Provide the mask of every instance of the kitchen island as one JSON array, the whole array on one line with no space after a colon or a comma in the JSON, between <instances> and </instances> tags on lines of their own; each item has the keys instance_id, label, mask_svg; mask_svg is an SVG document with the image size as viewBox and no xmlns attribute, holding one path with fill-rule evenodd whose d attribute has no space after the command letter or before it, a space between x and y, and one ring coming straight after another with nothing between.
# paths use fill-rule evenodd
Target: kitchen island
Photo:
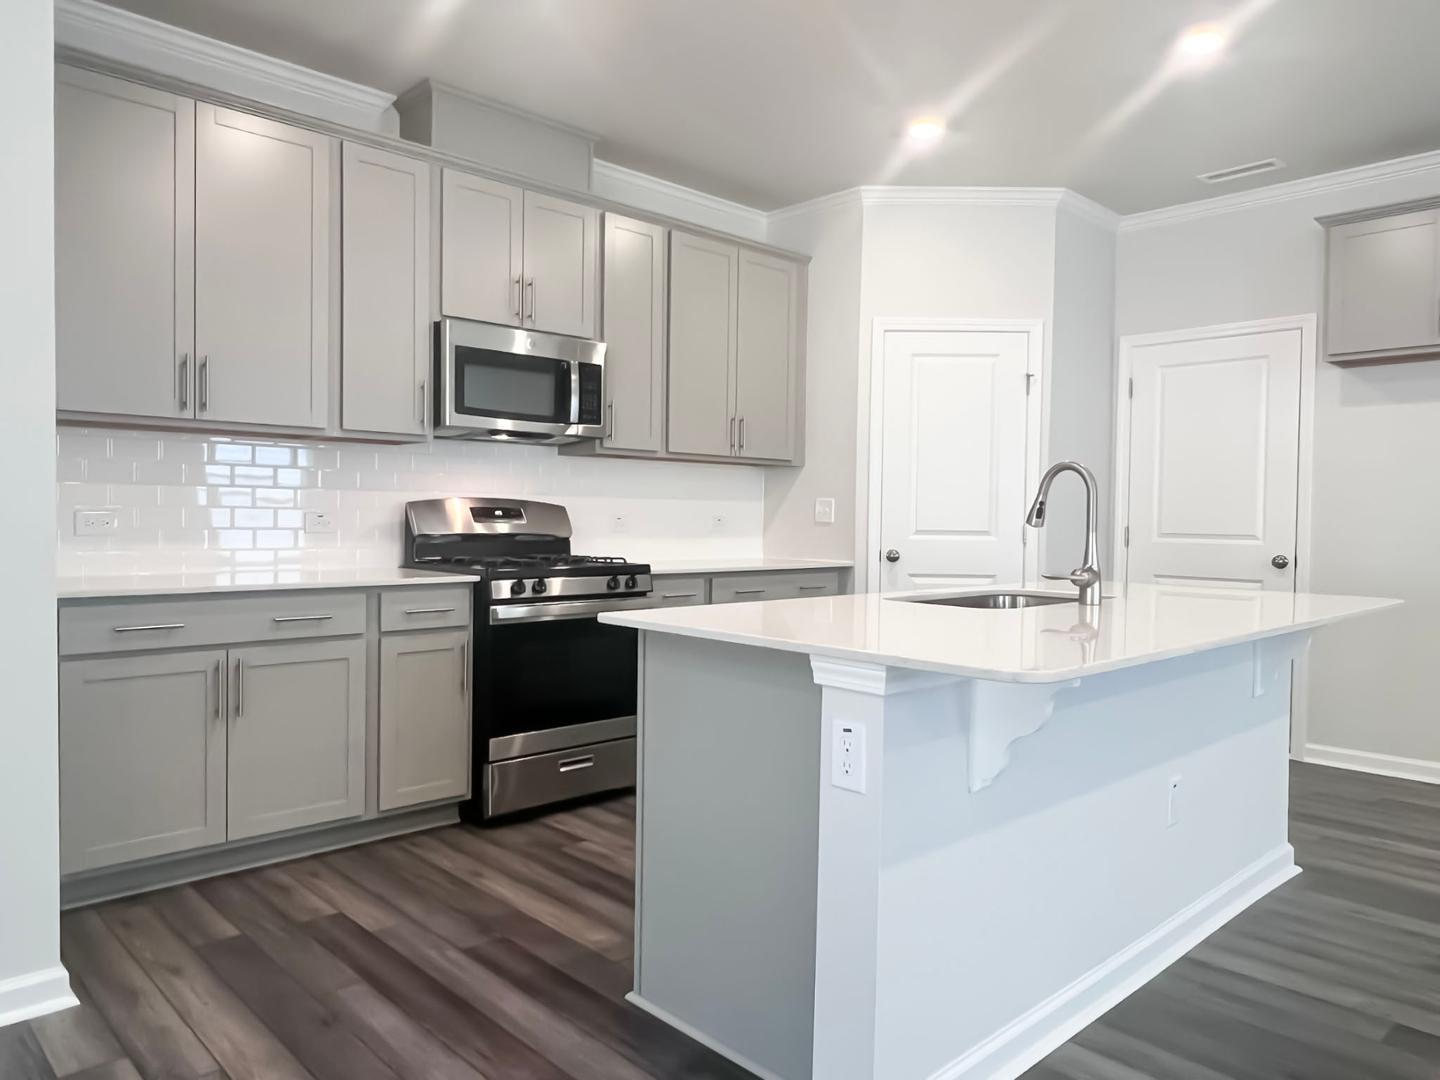
<instances>
[{"instance_id":1,"label":"kitchen island","mask_svg":"<svg viewBox=\"0 0 1440 1080\"><path fill-rule=\"evenodd\" d=\"M1382 599L1135 585L1089 610L1069 599L1009 611L935 604L960 594L861 595L605 614L601 619L641 630L635 1003L757 1073L777 1080L949 1080L1016 1076L1298 870L1286 833L1291 668L1316 628L1393 605Z\"/></svg>"}]
</instances>

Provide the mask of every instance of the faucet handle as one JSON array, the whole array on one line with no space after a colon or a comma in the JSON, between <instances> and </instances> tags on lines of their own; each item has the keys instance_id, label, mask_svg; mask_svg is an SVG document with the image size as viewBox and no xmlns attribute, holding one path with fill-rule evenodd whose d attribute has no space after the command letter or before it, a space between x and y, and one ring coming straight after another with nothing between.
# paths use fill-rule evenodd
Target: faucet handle
<instances>
[{"instance_id":1,"label":"faucet handle","mask_svg":"<svg viewBox=\"0 0 1440 1080\"><path fill-rule=\"evenodd\" d=\"M1065 581L1082 588L1099 582L1101 576L1094 568L1079 568L1067 574L1056 575L1041 573L1043 579L1053 581Z\"/></svg>"}]
</instances>

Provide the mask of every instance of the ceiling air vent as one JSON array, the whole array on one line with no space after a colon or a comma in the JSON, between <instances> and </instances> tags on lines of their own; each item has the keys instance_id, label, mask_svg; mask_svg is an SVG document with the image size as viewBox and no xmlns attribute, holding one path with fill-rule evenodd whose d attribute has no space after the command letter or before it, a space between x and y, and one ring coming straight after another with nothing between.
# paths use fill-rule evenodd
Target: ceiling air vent
<instances>
[{"instance_id":1,"label":"ceiling air vent","mask_svg":"<svg viewBox=\"0 0 1440 1080\"><path fill-rule=\"evenodd\" d=\"M1276 158L1272 158L1201 174L1196 179L1213 184L1229 182L1272 171L1284 167L1284 162Z\"/></svg>"}]
</instances>

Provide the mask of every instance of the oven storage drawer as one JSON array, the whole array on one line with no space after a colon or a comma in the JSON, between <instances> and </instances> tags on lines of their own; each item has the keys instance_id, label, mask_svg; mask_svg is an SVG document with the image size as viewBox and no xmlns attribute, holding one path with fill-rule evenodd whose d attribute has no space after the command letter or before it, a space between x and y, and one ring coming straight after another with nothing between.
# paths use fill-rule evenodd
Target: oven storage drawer
<instances>
[{"instance_id":1,"label":"oven storage drawer","mask_svg":"<svg viewBox=\"0 0 1440 1080\"><path fill-rule=\"evenodd\" d=\"M636 779L636 739L627 738L495 763L488 766L485 786L486 816L490 817L605 791L634 786Z\"/></svg>"},{"instance_id":2,"label":"oven storage drawer","mask_svg":"<svg viewBox=\"0 0 1440 1080\"><path fill-rule=\"evenodd\" d=\"M366 598L365 593L306 590L302 592L215 596L198 599L63 605L59 612L59 654L72 655L180 648L232 643L274 641L364 634L366 625Z\"/></svg>"},{"instance_id":3,"label":"oven storage drawer","mask_svg":"<svg viewBox=\"0 0 1440 1080\"><path fill-rule=\"evenodd\" d=\"M466 627L470 626L473 585L464 585L410 586L382 591L380 598L380 619L382 632L435 628Z\"/></svg>"}]
</instances>

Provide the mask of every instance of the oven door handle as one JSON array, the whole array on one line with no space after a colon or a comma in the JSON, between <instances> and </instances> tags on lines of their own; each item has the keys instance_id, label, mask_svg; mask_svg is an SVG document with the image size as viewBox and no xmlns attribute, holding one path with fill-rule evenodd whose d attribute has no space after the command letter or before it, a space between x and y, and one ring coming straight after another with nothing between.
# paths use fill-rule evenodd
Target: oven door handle
<instances>
[{"instance_id":1,"label":"oven door handle","mask_svg":"<svg viewBox=\"0 0 1440 1080\"><path fill-rule=\"evenodd\" d=\"M657 598L649 595L623 599L560 601L490 607L488 621L493 626L567 619L591 618L603 612L654 608L660 606Z\"/></svg>"}]
</instances>

